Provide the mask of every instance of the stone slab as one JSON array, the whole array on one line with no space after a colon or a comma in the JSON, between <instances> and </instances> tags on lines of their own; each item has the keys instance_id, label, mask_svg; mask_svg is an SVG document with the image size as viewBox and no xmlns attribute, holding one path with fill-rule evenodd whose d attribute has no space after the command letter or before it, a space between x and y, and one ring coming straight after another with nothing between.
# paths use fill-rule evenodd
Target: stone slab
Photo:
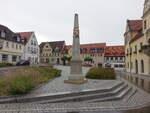
<instances>
[{"instance_id":1,"label":"stone slab","mask_svg":"<svg viewBox=\"0 0 150 113\"><path fill-rule=\"evenodd\" d=\"M80 80L64 80L64 83L77 84L83 84L89 81L86 79L82 79Z\"/></svg>"}]
</instances>

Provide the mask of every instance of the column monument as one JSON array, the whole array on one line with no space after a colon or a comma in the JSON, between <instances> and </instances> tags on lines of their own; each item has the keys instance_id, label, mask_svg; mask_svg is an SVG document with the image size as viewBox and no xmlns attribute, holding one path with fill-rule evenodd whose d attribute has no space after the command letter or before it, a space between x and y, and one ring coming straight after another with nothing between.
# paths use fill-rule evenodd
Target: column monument
<instances>
[{"instance_id":1,"label":"column monument","mask_svg":"<svg viewBox=\"0 0 150 113\"><path fill-rule=\"evenodd\" d=\"M67 83L71 83L80 84L87 82L87 81L83 75L82 74L82 61L80 57L80 42L79 29L79 25L78 14L75 14L74 22L73 37L72 53L72 57L71 62L70 74L68 78L69 79L64 81Z\"/></svg>"}]
</instances>

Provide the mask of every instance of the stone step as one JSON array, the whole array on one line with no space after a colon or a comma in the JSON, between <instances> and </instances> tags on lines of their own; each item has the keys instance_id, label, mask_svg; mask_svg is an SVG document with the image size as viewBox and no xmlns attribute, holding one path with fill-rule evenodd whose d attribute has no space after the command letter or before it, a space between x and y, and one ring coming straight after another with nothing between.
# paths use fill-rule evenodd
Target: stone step
<instances>
[{"instance_id":1,"label":"stone step","mask_svg":"<svg viewBox=\"0 0 150 113\"><path fill-rule=\"evenodd\" d=\"M117 94L118 93L119 93L124 90L124 89L128 87L128 85L127 84L123 84L117 88L112 90L113 91L106 92L94 93L90 94L78 95L74 96L62 97L63 98L49 100L43 103L51 103L66 102L78 102L83 101L90 100L98 98L103 98L112 96Z\"/></svg>"},{"instance_id":2,"label":"stone step","mask_svg":"<svg viewBox=\"0 0 150 113\"><path fill-rule=\"evenodd\" d=\"M1 98L0 100L0 104L7 103L19 103L32 102L36 102L40 101L38 102L44 101L44 102L48 100L61 99L67 97L80 96L94 94L100 93L104 93L111 92L125 84L123 81L120 81L120 82L113 86L108 88L102 89L94 89L86 90L79 92L68 92L56 93L42 96L34 97L28 97L24 96L26 97L22 96L20 97L18 96L17 98L17 96L9 98L8 96L8 98L6 97Z\"/></svg>"},{"instance_id":3,"label":"stone step","mask_svg":"<svg viewBox=\"0 0 150 113\"><path fill-rule=\"evenodd\" d=\"M102 98L93 100L89 101L91 100L85 102L101 102L110 101L114 101L123 99L127 94L128 96L128 94L132 89L132 87L128 87L126 88L122 91L117 94L110 97L103 98L101 99Z\"/></svg>"},{"instance_id":4,"label":"stone step","mask_svg":"<svg viewBox=\"0 0 150 113\"><path fill-rule=\"evenodd\" d=\"M123 100L123 101L127 101L126 102L132 98L137 92L138 90L136 88L132 88L132 90L128 93L129 94L125 96Z\"/></svg>"}]
</instances>

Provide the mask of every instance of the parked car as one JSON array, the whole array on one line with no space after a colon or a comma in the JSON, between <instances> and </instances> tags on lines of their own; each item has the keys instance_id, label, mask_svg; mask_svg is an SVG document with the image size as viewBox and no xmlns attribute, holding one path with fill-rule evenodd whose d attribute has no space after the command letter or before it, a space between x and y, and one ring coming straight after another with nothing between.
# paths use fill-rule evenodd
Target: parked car
<instances>
[{"instance_id":1,"label":"parked car","mask_svg":"<svg viewBox=\"0 0 150 113\"><path fill-rule=\"evenodd\" d=\"M29 66L30 64L31 63L27 60L22 60L20 61L15 65L20 66Z\"/></svg>"}]
</instances>

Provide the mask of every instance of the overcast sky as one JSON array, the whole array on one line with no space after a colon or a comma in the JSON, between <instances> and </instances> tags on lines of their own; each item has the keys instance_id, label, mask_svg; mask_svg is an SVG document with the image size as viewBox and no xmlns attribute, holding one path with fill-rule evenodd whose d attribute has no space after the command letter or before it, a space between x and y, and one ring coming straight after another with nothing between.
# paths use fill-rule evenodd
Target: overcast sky
<instances>
[{"instance_id":1,"label":"overcast sky","mask_svg":"<svg viewBox=\"0 0 150 113\"><path fill-rule=\"evenodd\" d=\"M80 33L80 37L81 43L88 43L107 42L107 45L119 45L124 43L124 39L123 34L125 30L126 24L126 19L138 19L142 16L144 0L0 0L0 24L4 25L10 28L13 32L34 31L39 43L46 41L52 41L65 40L67 44L72 44L72 33L74 17L74 13L79 13Z\"/></svg>"}]
</instances>

